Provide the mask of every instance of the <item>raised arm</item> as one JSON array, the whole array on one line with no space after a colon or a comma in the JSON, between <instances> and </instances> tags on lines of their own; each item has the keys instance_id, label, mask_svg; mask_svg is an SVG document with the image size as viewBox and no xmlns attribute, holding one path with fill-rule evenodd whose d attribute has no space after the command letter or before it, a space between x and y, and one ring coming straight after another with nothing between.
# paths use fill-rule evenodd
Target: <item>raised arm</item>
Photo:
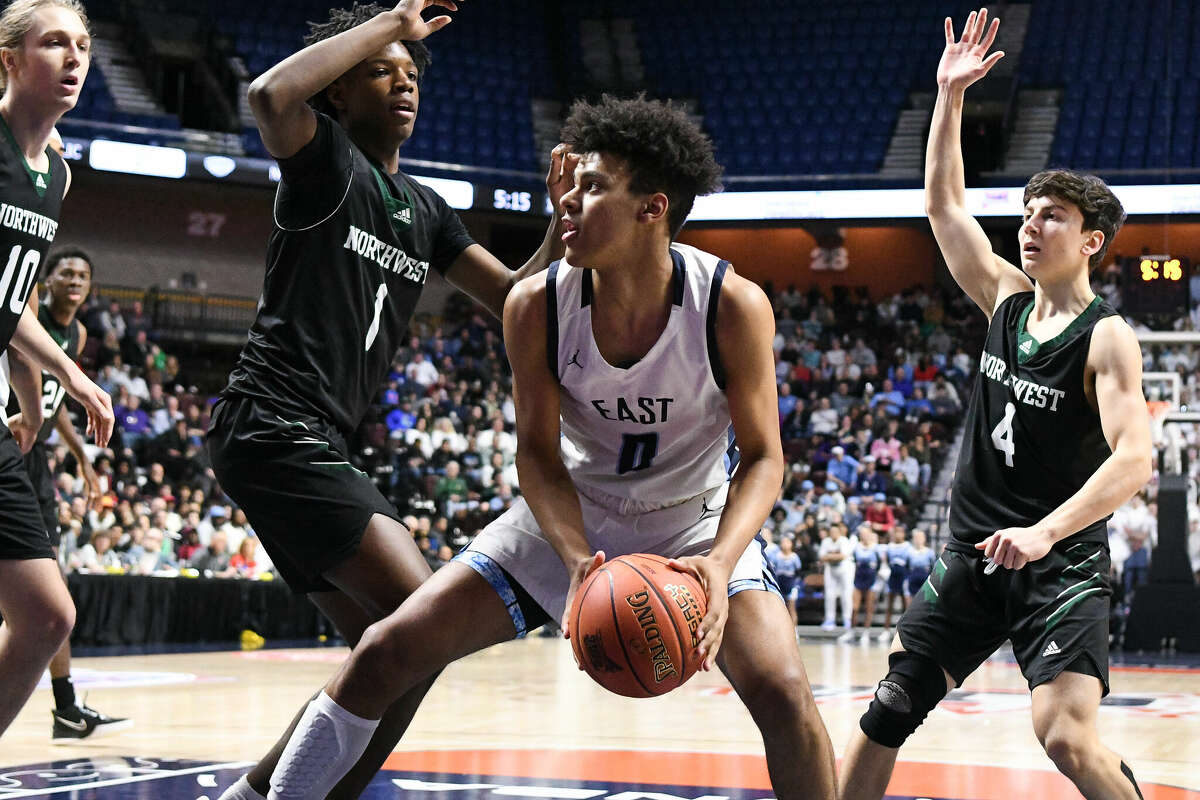
<instances>
[{"instance_id":1,"label":"raised arm","mask_svg":"<svg viewBox=\"0 0 1200 800\"><path fill-rule=\"evenodd\" d=\"M1152 476L1152 443L1149 418L1142 389L1142 354L1135 332L1119 316L1110 316L1097 323L1093 332L1088 359L1088 368L1094 372L1096 404L1105 438L1112 453L1076 493L1033 527L1001 530L976 546L1002 566L1018 569L1028 562L1043 557L1054 544L1114 512L1130 499Z\"/></svg>"},{"instance_id":2,"label":"raised arm","mask_svg":"<svg viewBox=\"0 0 1200 800\"><path fill-rule=\"evenodd\" d=\"M364 24L303 49L277 64L252 82L247 93L266 150L276 158L289 158L311 141L316 131L316 116L306 102L379 48L399 40L414 41L423 39L450 23L451 17L442 15L426 22L420 14L425 9L434 5L457 11L454 0L402 0L392 10L381 13Z\"/></svg>"},{"instance_id":3,"label":"raised arm","mask_svg":"<svg viewBox=\"0 0 1200 800\"><path fill-rule=\"evenodd\" d=\"M927 147L925 177L926 211L936 239L950 271L958 284L990 319L998 302L1015 292L1031 290L1032 284L1022 271L995 254L983 229L966 208L965 176L960 133L965 90L985 75L1004 55L1002 51L986 55L997 34L999 19L987 26L987 9L970 13L961 41L956 42L951 18L945 18L946 45L937 72L938 90Z\"/></svg>"},{"instance_id":4,"label":"raised arm","mask_svg":"<svg viewBox=\"0 0 1200 800\"><path fill-rule=\"evenodd\" d=\"M567 619L575 591L589 572L604 561L603 553L593 553L584 531L582 512L574 484L562 460L560 450L560 408L559 385L548 367L546 342L547 318L545 281L534 277L515 286L504 308L503 331L513 375L517 441L516 462L522 493L541 529L570 574L570 584L562 626L565 636L570 636Z\"/></svg>"}]
</instances>

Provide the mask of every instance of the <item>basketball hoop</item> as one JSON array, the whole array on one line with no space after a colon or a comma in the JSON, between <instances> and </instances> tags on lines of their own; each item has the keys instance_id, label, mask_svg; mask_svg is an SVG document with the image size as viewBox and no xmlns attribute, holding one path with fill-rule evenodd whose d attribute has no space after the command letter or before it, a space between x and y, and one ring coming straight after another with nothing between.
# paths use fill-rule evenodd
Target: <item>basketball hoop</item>
<instances>
[{"instance_id":1,"label":"basketball hoop","mask_svg":"<svg viewBox=\"0 0 1200 800\"><path fill-rule=\"evenodd\" d=\"M1151 420L1152 439L1155 446L1161 446L1164 442L1164 420L1174 404L1170 401L1162 400L1147 400L1147 406Z\"/></svg>"}]
</instances>

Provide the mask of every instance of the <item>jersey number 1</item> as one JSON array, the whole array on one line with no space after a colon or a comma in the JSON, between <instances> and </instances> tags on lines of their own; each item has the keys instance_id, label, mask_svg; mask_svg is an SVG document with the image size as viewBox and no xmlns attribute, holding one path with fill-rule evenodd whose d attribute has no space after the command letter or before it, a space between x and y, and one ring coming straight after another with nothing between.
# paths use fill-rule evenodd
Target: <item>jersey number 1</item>
<instances>
[{"instance_id":1,"label":"jersey number 1","mask_svg":"<svg viewBox=\"0 0 1200 800\"><path fill-rule=\"evenodd\" d=\"M374 306L374 314L373 319L366 336L364 351L369 351L378 334L381 321L381 315L383 308L384 302L388 294L388 289L386 283L382 283L377 291Z\"/></svg>"},{"instance_id":2,"label":"jersey number 1","mask_svg":"<svg viewBox=\"0 0 1200 800\"><path fill-rule=\"evenodd\" d=\"M0 280L0 306L7 301L8 310L17 315L22 314L31 288L37 276L41 255L38 250L28 250L22 260L20 257L21 245L15 245L12 249ZM20 260L20 272L14 282L14 275L18 264Z\"/></svg>"},{"instance_id":3,"label":"jersey number 1","mask_svg":"<svg viewBox=\"0 0 1200 800\"><path fill-rule=\"evenodd\" d=\"M1015 413L1015 406L1012 402L1008 402L1005 407L1005 415L998 425L994 428L991 434L992 442L997 449L1004 453L1006 466L1012 468L1015 449L1012 423Z\"/></svg>"}]
</instances>

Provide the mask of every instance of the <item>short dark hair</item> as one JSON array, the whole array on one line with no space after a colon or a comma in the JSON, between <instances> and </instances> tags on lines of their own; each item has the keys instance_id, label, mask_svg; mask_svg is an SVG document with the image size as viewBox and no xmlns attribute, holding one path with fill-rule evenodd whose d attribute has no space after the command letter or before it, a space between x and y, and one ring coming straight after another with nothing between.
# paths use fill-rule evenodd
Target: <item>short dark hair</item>
<instances>
[{"instance_id":1,"label":"short dark hair","mask_svg":"<svg viewBox=\"0 0 1200 800\"><path fill-rule=\"evenodd\" d=\"M80 259L88 265L90 279L94 279L94 264L89 254L80 248L72 246L66 246L51 251L45 261L43 273L43 280L49 277L62 262L69 259Z\"/></svg>"},{"instance_id":2,"label":"short dark hair","mask_svg":"<svg viewBox=\"0 0 1200 800\"><path fill-rule=\"evenodd\" d=\"M1127 216L1121 203L1105 182L1097 176L1063 169L1053 169L1040 172L1031 177L1024 190L1023 204L1027 205L1032 198L1051 196L1069 202L1079 208L1083 218L1083 231L1100 231L1104 236L1104 242L1100 249L1089 258L1089 268L1093 269L1099 265L1113 239L1122 226Z\"/></svg>"},{"instance_id":3,"label":"short dark hair","mask_svg":"<svg viewBox=\"0 0 1200 800\"><path fill-rule=\"evenodd\" d=\"M628 165L631 174L630 187L636 193L663 192L669 199L668 221L672 238L677 236L693 206L696 196L710 194L718 188L722 170L715 160L713 144L709 138L681 107L668 102L647 99L642 95L625 100L605 94L597 104L578 99L572 106L562 132L562 141L572 146L576 153L606 153L622 158Z\"/></svg>"},{"instance_id":4,"label":"short dark hair","mask_svg":"<svg viewBox=\"0 0 1200 800\"><path fill-rule=\"evenodd\" d=\"M391 9L375 3L360 3L355 1L349 9L337 8L330 9L328 22L321 23L308 21L309 32L303 39L304 46L309 46L350 30ZM418 81L423 78L432 62L432 56L427 46L422 41L409 41L401 40L417 69ZM314 109L336 119L337 114L324 89L308 100Z\"/></svg>"}]
</instances>

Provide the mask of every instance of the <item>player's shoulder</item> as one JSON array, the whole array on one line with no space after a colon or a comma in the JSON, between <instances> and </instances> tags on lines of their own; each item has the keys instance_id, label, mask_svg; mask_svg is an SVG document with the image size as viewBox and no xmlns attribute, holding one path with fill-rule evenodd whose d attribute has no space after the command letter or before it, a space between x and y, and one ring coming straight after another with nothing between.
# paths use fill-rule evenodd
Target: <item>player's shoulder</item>
<instances>
[{"instance_id":1,"label":"player's shoulder","mask_svg":"<svg viewBox=\"0 0 1200 800\"><path fill-rule=\"evenodd\" d=\"M727 323L756 324L770 324L773 334L774 316L770 302L762 288L752 281L739 275L731 269L727 269L722 283L718 305L718 327L724 327Z\"/></svg>"},{"instance_id":2,"label":"player's shoulder","mask_svg":"<svg viewBox=\"0 0 1200 800\"><path fill-rule=\"evenodd\" d=\"M545 323L547 312L546 300L548 288L548 277L559 270L563 262L557 261L551 264L547 271L539 272L522 279L514 285L505 299L504 310L504 320L506 327L514 322L523 325Z\"/></svg>"},{"instance_id":3,"label":"player's shoulder","mask_svg":"<svg viewBox=\"0 0 1200 800\"><path fill-rule=\"evenodd\" d=\"M1088 356L1088 360L1093 367L1141 367L1142 361L1141 348L1135 330L1118 314L1110 314L1096 321L1093 328Z\"/></svg>"}]
</instances>

